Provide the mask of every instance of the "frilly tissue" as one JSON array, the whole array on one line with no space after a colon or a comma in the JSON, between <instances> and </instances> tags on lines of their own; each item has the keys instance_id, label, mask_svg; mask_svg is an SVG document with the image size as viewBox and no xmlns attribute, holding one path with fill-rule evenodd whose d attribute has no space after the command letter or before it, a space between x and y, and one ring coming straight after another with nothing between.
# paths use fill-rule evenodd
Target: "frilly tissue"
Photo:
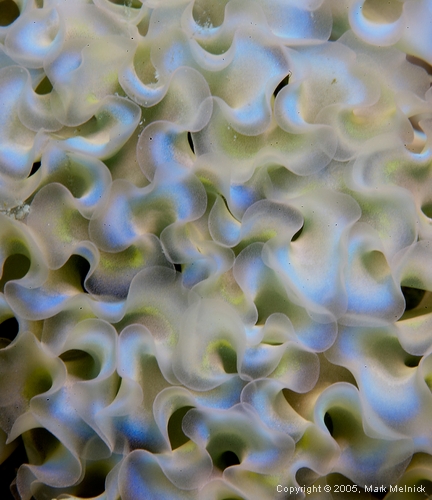
<instances>
[{"instance_id":1,"label":"frilly tissue","mask_svg":"<svg viewBox=\"0 0 432 500\"><path fill-rule=\"evenodd\" d=\"M75 499L120 500L248 500L357 498L420 499L432 493L432 0L2 0L0 4L0 452L1 497L25 500Z\"/></svg>"}]
</instances>

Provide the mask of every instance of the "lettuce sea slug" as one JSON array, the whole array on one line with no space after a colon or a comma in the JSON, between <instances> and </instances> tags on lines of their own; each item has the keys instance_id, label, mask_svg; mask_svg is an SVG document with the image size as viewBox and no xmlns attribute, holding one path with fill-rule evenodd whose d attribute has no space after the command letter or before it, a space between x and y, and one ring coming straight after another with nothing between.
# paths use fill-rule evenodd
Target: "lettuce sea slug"
<instances>
[{"instance_id":1,"label":"lettuce sea slug","mask_svg":"<svg viewBox=\"0 0 432 500\"><path fill-rule=\"evenodd\" d=\"M424 499L432 492L432 0L1 0L0 5L0 475L1 499L194 500L239 500Z\"/></svg>"}]
</instances>

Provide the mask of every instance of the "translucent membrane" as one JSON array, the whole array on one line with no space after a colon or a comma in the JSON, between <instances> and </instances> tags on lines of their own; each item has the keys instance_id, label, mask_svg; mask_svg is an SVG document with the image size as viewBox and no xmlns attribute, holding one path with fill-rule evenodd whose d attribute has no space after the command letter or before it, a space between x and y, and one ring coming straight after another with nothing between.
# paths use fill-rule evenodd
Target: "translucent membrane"
<instances>
[{"instance_id":1,"label":"translucent membrane","mask_svg":"<svg viewBox=\"0 0 432 500\"><path fill-rule=\"evenodd\" d=\"M0 477L21 500L96 498L106 500L176 499L203 500L301 498L330 500L348 493L362 499L375 492L389 500L432 496L432 148L432 8L430 0L46 0L0 0Z\"/></svg>"}]
</instances>

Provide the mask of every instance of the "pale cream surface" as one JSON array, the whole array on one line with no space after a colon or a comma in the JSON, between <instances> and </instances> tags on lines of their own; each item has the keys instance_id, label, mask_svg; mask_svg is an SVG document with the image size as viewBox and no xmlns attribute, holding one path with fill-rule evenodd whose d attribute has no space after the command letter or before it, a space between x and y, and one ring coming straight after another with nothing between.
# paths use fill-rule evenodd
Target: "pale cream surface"
<instances>
[{"instance_id":1,"label":"pale cream surface","mask_svg":"<svg viewBox=\"0 0 432 500\"><path fill-rule=\"evenodd\" d=\"M0 9L0 464L23 445L28 459L20 467L13 487L21 499L95 498L99 500L337 498L336 484L356 493L357 499L373 498L364 487L432 487L432 4L431 0L234 0L215 2L208 0L3 0ZM312 485L321 488L319 495L300 488ZM11 318L16 318L17 332L10 334ZM390 491L385 499L401 498Z\"/></svg>"}]
</instances>

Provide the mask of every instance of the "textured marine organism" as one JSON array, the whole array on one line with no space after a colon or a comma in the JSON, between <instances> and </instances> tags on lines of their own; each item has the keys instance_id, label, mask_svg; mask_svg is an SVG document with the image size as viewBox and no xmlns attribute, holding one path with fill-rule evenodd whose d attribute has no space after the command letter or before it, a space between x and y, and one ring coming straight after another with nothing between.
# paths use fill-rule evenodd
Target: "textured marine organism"
<instances>
[{"instance_id":1,"label":"textured marine organism","mask_svg":"<svg viewBox=\"0 0 432 500\"><path fill-rule=\"evenodd\" d=\"M2 0L0 6L0 473L8 495L24 500L97 498L101 500L174 499L203 500L300 498L332 499L353 491L363 500L385 491L387 500L397 500L396 488L432 495L432 152L432 2L428 0L26 0Z\"/></svg>"}]
</instances>

